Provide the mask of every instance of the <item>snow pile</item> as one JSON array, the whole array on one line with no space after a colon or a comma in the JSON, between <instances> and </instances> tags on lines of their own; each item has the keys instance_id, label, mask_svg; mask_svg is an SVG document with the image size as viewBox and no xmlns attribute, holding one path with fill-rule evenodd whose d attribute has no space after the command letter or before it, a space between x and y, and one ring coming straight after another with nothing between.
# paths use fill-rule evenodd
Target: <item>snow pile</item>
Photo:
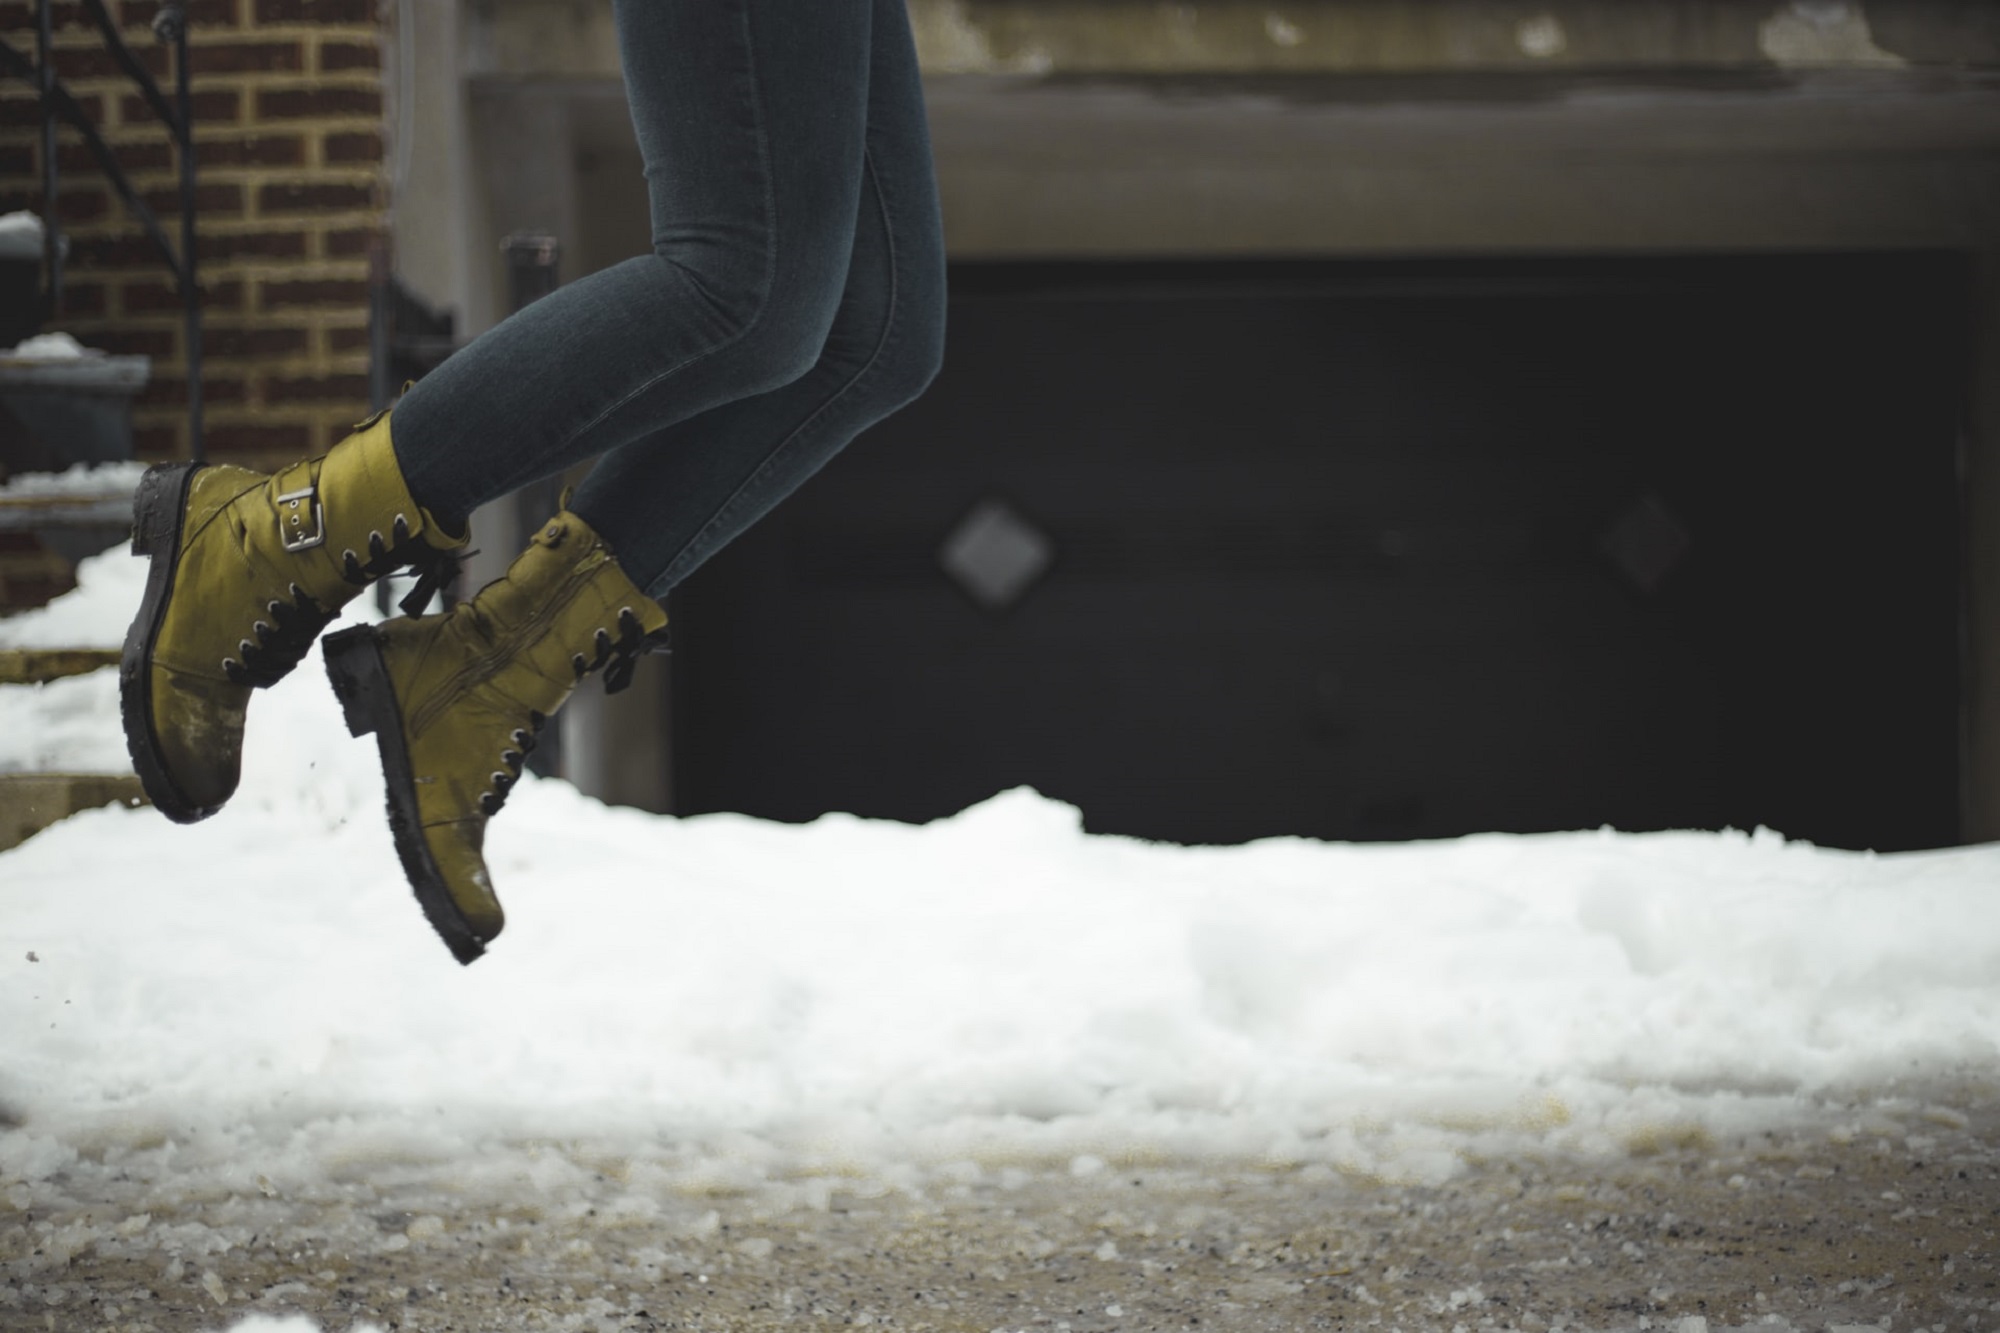
<instances>
[{"instance_id":1,"label":"snow pile","mask_svg":"<svg viewBox=\"0 0 2000 1333\"><path fill-rule=\"evenodd\" d=\"M106 355L101 349L85 347L68 333L55 332L33 336L22 341L10 349L0 351L0 359L43 362L76 360L102 357Z\"/></svg>"},{"instance_id":2,"label":"snow pile","mask_svg":"<svg viewBox=\"0 0 2000 1333\"><path fill-rule=\"evenodd\" d=\"M0 619L0 649L120 648L134 610L143 596L148 561L133 557L127 545L82 559L75 568L77 588L43 606ZM105 476L122 479L124 464L89 469L75 467L61 474L27 475L15 478L4 493L15 494L12 486L58 483L65 478Z\"/></svg>"},{"instance_id":3,"label":"snow pile","mask_svg":"<svg viewBox=\"0 0 2000 1333\"><path fill-rule=\"evenodd\" d=\"M135 492L148 464L137 460L94 463L78 463L60 472L23 472L10 477L0 485L0 498L96 498L109 495L128 496Z\"/></svg>"},{"instance_id":4,"label":"snow pile","mask_svg":"<svg viewBox=\"0 0 2000 1333\"><path fill-rule=\"evenodd\" d=\"M441 1169L469 1196L555 1187L547 1142L600 1144L640 1183L777 1181L816 1171L903 1171L947 1164L1228 1157L1441 1180L1469 1153L1529 1146L1602 1152L1812 1116L1817 1095L2000 1065L2000 847L1881 857L1820 850L1767 834L1481 836L1422 845L1334 845L1295 840L1194 850L1082 834L1076 811L1020 789L923 828L834 816L801 827L719 815L677 821L600 806L559 782L525 781L489 835L489 857L511 924L486 960L461 970L427 929L405 886L385 827L373 743L347 738L317 655L253 705L243 790L216 819L181 829L148 810L90 811L0 857L0 1126L0 1183L18 1208L101 1173L160 1174L222 1192L291 1193L357 1170ZM137 582L96 573L74 597L92 622L122 626ZM67 704L33 702L7 715L9 731L74 725ZM107 686L96 722L117 736Z\"/></svg>"},{"instance_id":5,"label":"snow pile","mask_svg":"<svg viewBox=\"0 0 2000 1333\"><path fill-rule=\"evenodd\" d=\"M132 767L123 738L116 724L119 705L116 669L107 668L86 674L30 685L0 685L0 773L131 773Z\"/></svg>"},{"instance_id":6,"label":"snow pile","mask_svg":"<svg viewBox=\"0 0 2000 1333\"><path fill-rule=\"evenodd\" d=\"M0 259L38 259L42 257L44 245L44 228L41 217L25 209L0 214Z\"/></svg>"}]
</instances>

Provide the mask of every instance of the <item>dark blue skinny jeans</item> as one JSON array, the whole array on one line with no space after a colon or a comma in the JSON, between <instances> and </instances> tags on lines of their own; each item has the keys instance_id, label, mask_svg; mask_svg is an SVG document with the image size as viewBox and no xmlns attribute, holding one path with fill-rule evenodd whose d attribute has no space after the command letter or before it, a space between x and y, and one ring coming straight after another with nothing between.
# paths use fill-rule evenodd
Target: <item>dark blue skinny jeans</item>
<instances>
[{"instance_id":1,"label":"dark blue skinny jeans","mask_svg":"<svg viewBox=\"0 0 2000 1333\"><path fill-rule=\"evenodd\" d=\"M417 502L453 525L480 504L602 453L571 505L607 542L633 580L657 598L782 499L864 429L915 398L933 378L942 358L945 290L941 225L916 57L903 0L613 0L625 79L650 195L653 251L565 285L472 341L404 395L391 419L395 450Z\"/></svg>"}]
</instances>

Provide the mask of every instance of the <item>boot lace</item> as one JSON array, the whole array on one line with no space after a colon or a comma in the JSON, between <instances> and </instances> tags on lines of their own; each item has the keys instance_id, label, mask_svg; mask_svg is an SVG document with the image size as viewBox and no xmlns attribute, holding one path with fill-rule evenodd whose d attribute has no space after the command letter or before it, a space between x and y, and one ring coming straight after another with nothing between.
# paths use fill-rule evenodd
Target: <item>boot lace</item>
<instances>
[{"instance_id":1,"label":"boot lace","mask_svg":"<svg viewBox=\"0 0 2000 1333\"><path fill-rule=\"evenodd\" d=\"M478 804L482 812L490 818L503 807L509 794L518 781L527 757L538 747L537 737L547 722L545 714L530 710L528 728L516 728L510 733L508 746L502 749L499 758L500 766L490 774L491 790L481 794Z\"/></svg>"},{"instance_id":2,"label":"boot lace","mask_svg":"<svg viewBox=\"0 0 2000 1333\"><path fill-rule=\"evenodd\" d=\"M263 615L253 622L250 636L240 640L236 657L225 657L221 666L231 683L250 688L263 688L277 683L296 667L323 629L337 617L338 609L329 609L295 583L288 584L287 597L268 600ZM409 616L420 615L435 594L457 577L462 562L472 554L438 550L410 533L406 516L398 514L392 523L390 539L373 530L366 539L370 557L364 562L352 549L342 552L342 578L359 587L404 567L415 568L419 577L399 606Z\"/></svg>"},{"instance_id":3,"label":"boot lace","mask_svg":"<svg viewBox=\"0 0 2000 1333\"><path fill-rule=\"evenodd\" d=\"M265 616L253 621L252 637L239 640L237 658L224 657L221 667L234 684L249 688L268 687L284 677L298 664L324 627L336 617L337 611L327 609L294 582L287 587L290 600L273 599L266 603Z\"/></svg>"},{"instance_id":4,"label":"boot lace","mask_svg":"<svg viewBox=\"0 0 2000 1333\"><path fill-rule=\"evenodd\" d=\"M405 615L420 616L434 595L456 578L464 561L477 553L440 550L410 532L406 516L398 513L392 523L390 536L386 541L380 531L371 531L367 537L368 559L364 561L352 548L342 551L342 578L359 587L405 568L414 568L419 578L399 604Z\"/></svg>"},{"instance_id":5,"label":"boot lace","mask_svg":"<svg viewBox=\"0 0 2000 1333\"><path fill-rule=\"evenodd\" d=\"M593 636L593 655L577 653L570 658L573 671L578 680L600 668L604 669L605 691L608 695L619 693L630 685L637 659L645 654L670 652L670 634L667 626L647 634L632 607L620 609L617 619L619 635L614 639L607 628L599 627Z\"/></svg>"}]
</instances>

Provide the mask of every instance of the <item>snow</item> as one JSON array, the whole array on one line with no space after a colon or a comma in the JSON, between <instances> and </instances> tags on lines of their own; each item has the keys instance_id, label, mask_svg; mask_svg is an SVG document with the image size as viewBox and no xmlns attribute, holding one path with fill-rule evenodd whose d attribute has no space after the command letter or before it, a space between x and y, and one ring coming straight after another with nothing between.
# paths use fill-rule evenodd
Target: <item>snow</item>
<instances>
[{"instance_id":1,"label":"snow","mask_svg":"<svg viewBox=\"0 0 2000 1333\"><path fill-rule=\"evenodd\" d=\"M17 1209L87 1192L98 1176L170 1177L188 1192L301 1195L357 1172L447 1168L465 1199L494 1201L557 1189L582 1158L542 1152L550 1141L599 1145L622 1162L635 1210L651 1191L872 1176L1066 1162L1078 1176L1142 1158L1248 1161L1418 1181L1447 1180L1473 1155L1523 1149L1616 1155L1682 1135L1812 1121L1831 1095L2000 1066L2000 847L1880 856L1819 849L1769 833L1486 835L1427 844L1339 845L1293 839L1193 850L1082 833L1077 811L1023 788L921 828L836 815L799 827L722 814L675 820L600 805L558 781L525 780L489 834L489 858L511 924L485 960L461 970L421 921L388 838L373 744L346 736L316 654L253 705L242 792L220 816L184 829L143 808L88 811L0 856L0 1189ZM48 687L0 687L8 762L89 766L121 746L110 670ZM62 623L115 643L137 598L144 562L113 555L86 564L81 588L15 632Z\"/></svg>"},{"instance_id":2,"label":"snow","mask_svg":"<svg viewBox=\"0 0 2000 1333\"><path fill-rule=\"evenodd\" d=\"M136 491L139 482L149 465L140 461L116 461L112 462L78 463L60 472L22 472L7 478L0 486L0 497L11 498L95 498L107 495L129 496Z\"/></svg>"},{"instance_id":3,"label":"snow","mask_svg":"<svg viewBox=\"0 0 2000 1333\"><path fill-rule=\"evenodd\" d=\"M0 774L47 772L78 773L128 773L133 770L121 735L115 725L119 706L116 668L108 668L37 685L0 685Z\"/></svg>"},{"instance_id":4,"label":"snow","mask_svg":"<svg viewBox=\"0 0 2000 1333\"><path fill-rule=\"evenodd\" d=\"M24 210L0 214L0 258L17 258L38 259L42 256L44 231L42 221L37 214Z\"/></svg>"},{"instance_id":5,"label":"snow","mask_svg":"<svg viewBox=\"0 0 2000 1333\"><path fill-rule=\"evenodd\" d=\"M76 566L77 589L43 606L0 619L0 649L120 648L132 613L143 595L147 561L132 558L127 545L82 559ZM46 479L74 476L84 469L74 468ZM30 480L26 476L14 479L20 483Z\"/></svg>"},{"instance_id":6,"label":"snow","mask_svg":"<svg viewBox=\"0 0 2000 1333\"><path fill-rule=\"evenodd\" d=\"M29 337L11 348L0 352L0 359L43 362L76 360L106 356L102 350L83 346L71 335L59 331Z\"/></svg>"}]
</instances>

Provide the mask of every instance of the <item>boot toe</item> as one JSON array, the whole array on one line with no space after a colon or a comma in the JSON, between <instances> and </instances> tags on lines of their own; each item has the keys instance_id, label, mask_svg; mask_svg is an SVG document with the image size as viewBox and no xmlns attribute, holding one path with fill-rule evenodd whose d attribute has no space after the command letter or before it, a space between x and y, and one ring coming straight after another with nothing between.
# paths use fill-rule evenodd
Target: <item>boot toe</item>
<instances>
[{"instance_id":1,"label":"boot toe","mask_svg":"<svg viewBox=\"0 0 2000 1333\"><path fill-rule=\"evenodd\" d=\"M211 815L232 797L240 780L242 736L249 691L156 665L145 674L146 709L124 709L129 752L149 798L157 808L176 822L191 823Z\"/></svg>"}]
</instances>

